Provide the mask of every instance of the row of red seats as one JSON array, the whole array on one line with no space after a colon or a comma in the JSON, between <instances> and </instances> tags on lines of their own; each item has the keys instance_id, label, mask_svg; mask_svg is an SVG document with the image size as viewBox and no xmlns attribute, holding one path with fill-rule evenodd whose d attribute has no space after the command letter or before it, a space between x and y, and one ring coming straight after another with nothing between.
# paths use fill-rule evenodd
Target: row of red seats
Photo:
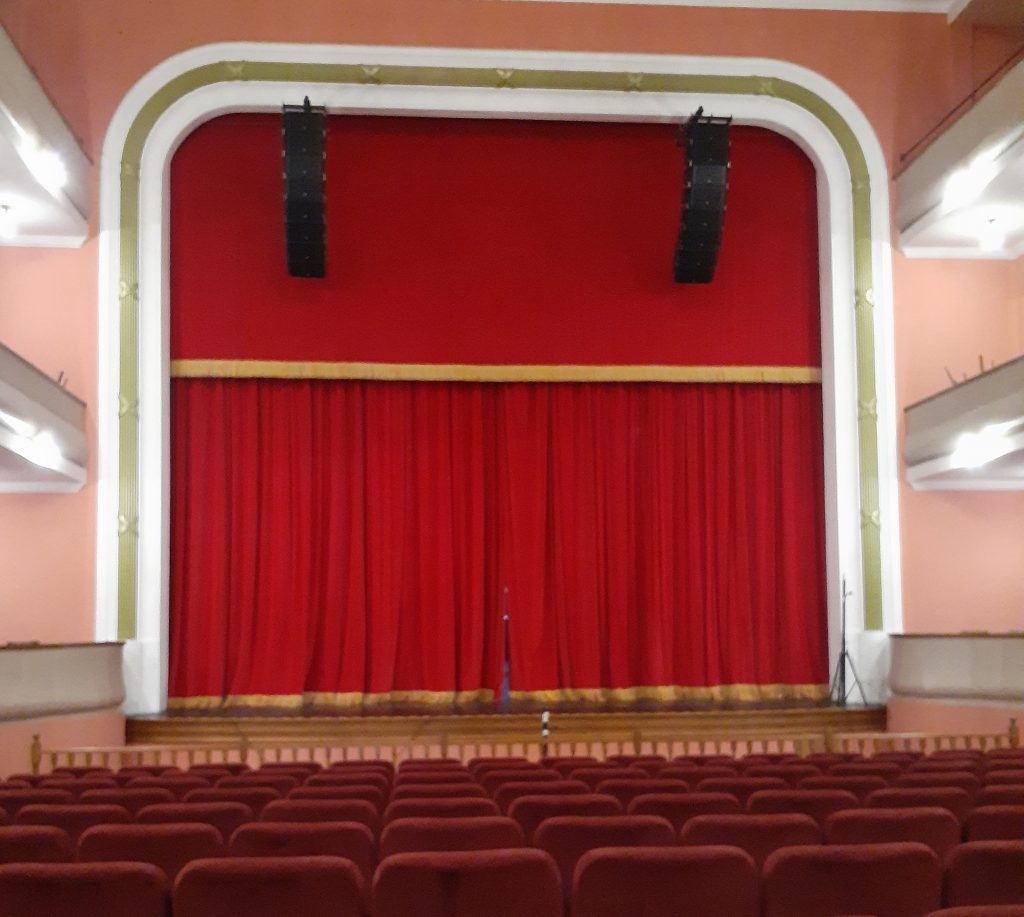
<instances>
[{"instance_id":1,"label":"row of red seats","mask_svg":"<svg viewBox=\"0 0 1024 917\"><path fill-rule=\"evenodd\" d=\"M369 890L352 862L336 857L246 858L199 859L184 867L171 888L161 870L139 863L0 865L0 899L5 917L166 917L170 898L175 917L271 917L285 913L313 917L520 917L562 917L566 898L572 917L632 917L637 914L713 917L817 917L841 914L873 914L879 917L1020 917L1024 912L1024 897L1005 905L989 882L992 875L1023 873L1024 843L1005 849L970 850L943 871L935 854L922 844L904 843L875 846L791 847L772 853L761 872L747 854L733 847L602 847L581 856L567 895L555 861L544 851L531 849L397 854L382 862Z\"/></svg>"}]
</instances>

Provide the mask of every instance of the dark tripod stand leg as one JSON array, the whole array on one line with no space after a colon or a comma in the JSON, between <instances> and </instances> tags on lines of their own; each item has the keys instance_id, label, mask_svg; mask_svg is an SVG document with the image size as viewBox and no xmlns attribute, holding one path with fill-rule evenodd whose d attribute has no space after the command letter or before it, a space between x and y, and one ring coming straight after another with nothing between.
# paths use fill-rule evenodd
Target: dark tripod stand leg
<instances>
[{"instance_id":1,"label":"dark tripod stand leg","mask_svg":"<svg viewBox=\"0 0 1024 917\"><path fill-rule=\"evenodd\" d=\"M845 655L850 667L851 674L853 675L853 684L860 693L862 698L862 702L867 705L867 699L861 681L858 676L852 659L847 651ZM851 687L851 694L853 689Z\"/></svg>"}]
</instances>

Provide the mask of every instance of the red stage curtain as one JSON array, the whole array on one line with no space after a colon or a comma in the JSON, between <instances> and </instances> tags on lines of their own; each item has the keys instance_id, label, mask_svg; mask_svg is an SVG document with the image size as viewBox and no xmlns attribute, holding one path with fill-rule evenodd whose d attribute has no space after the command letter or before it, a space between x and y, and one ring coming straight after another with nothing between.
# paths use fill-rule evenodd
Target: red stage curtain
<instances>
[{"instance_id":1,"label":"red stage curtain","mask_svg":"<svg viewBox=\"0 0 1024 917\"><path fill-rule=\"evenodd\" d=\"M560 691L563 697L638 686L809 685L827 680L820 387L812 385L702 384L510 384L174 379L173 392L170 696L197 706L227 698L256 704L353 703L369 695L433 699L500 688L502 664L500 612L505 585L511 617L511 685L514 692Z\"/></svg>"}]
</instances>

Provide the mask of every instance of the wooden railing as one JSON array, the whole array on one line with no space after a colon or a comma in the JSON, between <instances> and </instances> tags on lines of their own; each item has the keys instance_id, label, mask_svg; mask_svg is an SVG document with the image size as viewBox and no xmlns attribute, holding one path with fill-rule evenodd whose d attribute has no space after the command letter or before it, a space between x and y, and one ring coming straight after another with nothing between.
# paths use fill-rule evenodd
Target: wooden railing
<instances>
[{"instance_id":1,"label":"wooden railing","mask_svg":"<svg viewBox=\"0 0 1024 917\"><path fill-rule=\"evenodd\" d=\"M1001 733L971 733L875 732L839 733L832 735L832 748L837 751L869 755L883 751L918 751L927 753L942 750L971 749L983 751L1002 748L1015 748L1020 746L1020 732L1015 718L1010 718L1008 729Z\"/></svg>"},{"instance_id":2,"label":"wooden railing","mask_svg":"<svg viewBox=\"0 0 1024 917\"><path fill-rule=\"evenodd\" d=\"M466 761L479 756L521 755L535 761L547 755L590 755L602 760L616 754L661 754L666 756L719 754L733 756L763 753L789 753L803 755L828 748L825 733L799 733L766 737L695 737L606 740L562 737L545 741L448 741L443 737L421 741L408 740L339 745L335 740L284 742L252 742L242 738L236 743L185 743L44 749L37 735L32 739L31 760L34 773L48 772L59 766L101 766L115 768L137 765L189 766L234 761L256 765L293 760L314 760L324 764L344 760L388 760L396 762L415 757L448 757Z\"/></svg>"}]
</instances>

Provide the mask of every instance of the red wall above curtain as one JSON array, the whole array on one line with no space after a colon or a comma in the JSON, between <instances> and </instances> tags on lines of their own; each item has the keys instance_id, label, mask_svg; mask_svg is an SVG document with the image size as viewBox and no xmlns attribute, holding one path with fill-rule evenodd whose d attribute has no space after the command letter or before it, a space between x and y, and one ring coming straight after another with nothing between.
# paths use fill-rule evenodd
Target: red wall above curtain
<instances>
[{"instance_id":1,"label":"red wall above curtain","mask_svg":"<svg viewBox=\"0 0 1024 917\"><path fill-rule=\"evenodd\" d=\"M171 172L171 357L392 362L761 365L820 366L815 178L812 164L797 147L777 134L753 128L734 128L728 209L717 277L711 286L679 286L670 277L680 209L683 167L673 125L468 120L355 116L329 118L327 149L328 277L321 281L289 278L284 265L280 116L247 114L222 117L202 126L185 140L173 160Z\"/></svg>"}]
</instances>

